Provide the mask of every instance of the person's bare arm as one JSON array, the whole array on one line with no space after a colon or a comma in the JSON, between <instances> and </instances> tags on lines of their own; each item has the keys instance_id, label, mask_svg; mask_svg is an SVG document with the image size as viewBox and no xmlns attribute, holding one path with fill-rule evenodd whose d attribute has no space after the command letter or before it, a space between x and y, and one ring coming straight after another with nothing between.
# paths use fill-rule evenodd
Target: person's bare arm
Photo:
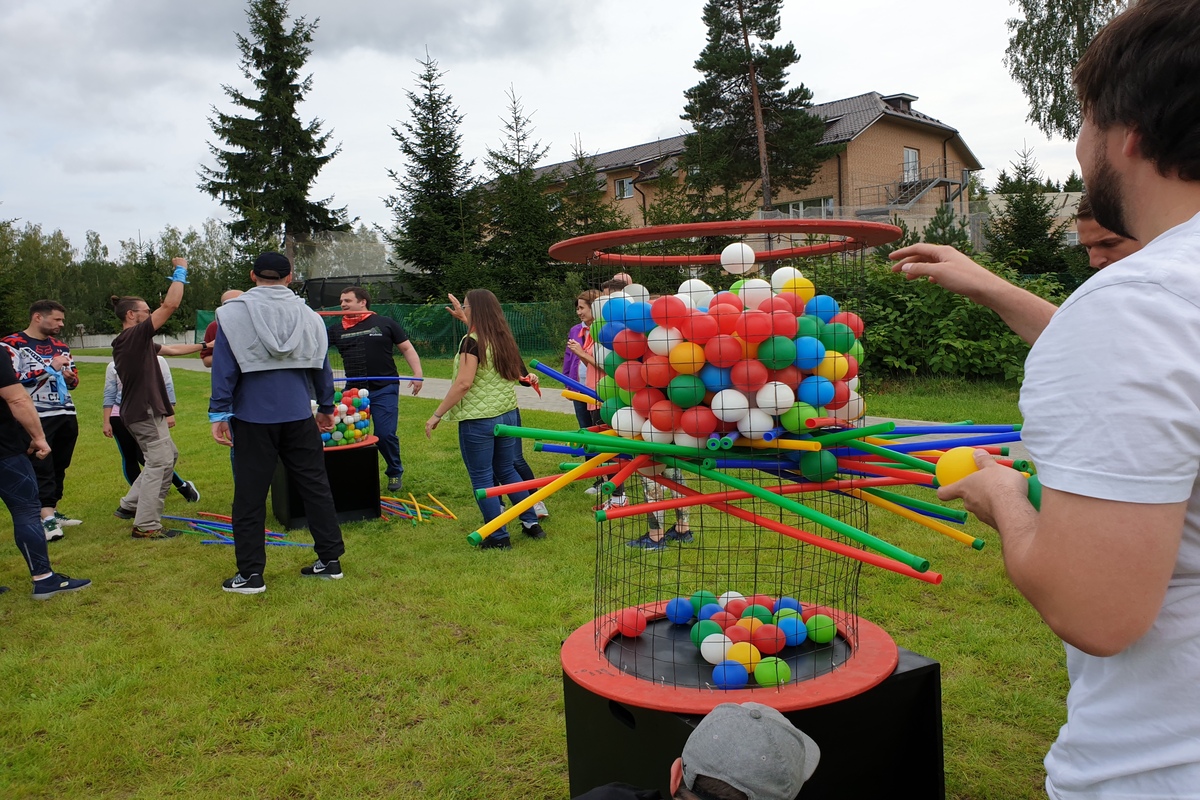
<instances>
[{"instance_id":1,"label":"person's bare arm","mask_svg":"<svg viewBox=\"0 0 1200 800\"><path fill-rule=\"evenodd\" d=\"M151 318L154 329L159 330L179 307L182 302L184 282L172 280L169 288L160 306L152 312ZM177 268L181 267L187 270L187 261L182 258L174 258L171 263Z\"/></svg>"},{"instance_id":2,"label":"person's bare arm","mask_svg":"<svg viewBox=\"0 0 1200 800\"><path fill-rule=\"evenodd\" d=\"M419 355L409 340L397 345L397 348L405 359L409 367L410 373L414 377L423 377L422 367ZM420 381L410 381L411 393L415 396L419 394L424 383Z\"/></svg>"},{"instance_id":3,"label":"person's bare arm","mask_svg":"<svg viewBox=\"0 0 1200 800\"><path fill-rule=\"evenodd\" d=\"M203 344L179 344L175 345L162 345L157 354L165 357L190 355L190 354L198 352L203 348Z\"/></svg>"},{"instance_id":4,"label":"person's bare arm","mask_svg":"<svg viewBox=\"0 0 1200 800\"><path fill-rule=\"evenodd\" d=\"M1008 326L1028 344L1033 344L1048 324L1057 307L1051 303L1006 281L950 246L922 243L894 251L889 257L897 262L891 266L892 272L900 272L910 280L923 277L949 291L963 296L996 312Z\"/></svg>"},{"instance_id":5,"label":"person's bare arm","mask_svg":"<svg viewBox=\"0 0 1200 800\"><path fill-rule=\"evenodd\" d=\"M26 390L19 383L0 388L0 399L8 403L11 412L14 418L24 429L30 437L31 443L28 452L34 454L37 458L42 459L49 455L51 449L47 442L34 404Z\"/></svg>"},{"instance_id":6,"label":"person's bare arm","mask_svg":"<svg viewBox=\"0 0 1200 800\"><path fill-rule=\"evenodd\" d=\"M479 361L476 356L466 353L461 353L459 360L459 371L447 393L427 422L425 428L427 439L431 436L432 431L438 426L442 417L460 401L472 385L477 372Z\"/></svg>"},{"instance_id":7,"label":"person's bare arm","mask_svg":"<svg viewBox=\"0 0 1200 800\"><path fill-rule=\"evenodd\" d=\"M102 426L102 432L105 437L109 438L113 438L114 435L111 423L111 416L112 406L104 406L102 409L103 413Z\"/></svg>"}]
</instances>

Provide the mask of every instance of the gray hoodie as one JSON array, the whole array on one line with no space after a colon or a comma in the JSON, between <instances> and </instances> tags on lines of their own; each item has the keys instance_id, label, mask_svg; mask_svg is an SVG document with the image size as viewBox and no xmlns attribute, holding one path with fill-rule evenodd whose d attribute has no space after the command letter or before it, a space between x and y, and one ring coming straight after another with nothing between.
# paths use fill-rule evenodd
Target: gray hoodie
<instances>
[{"instance_id":1,"label":"gray hoodie","mask_svg":"<svg viewBox=\"0 0 1200 800\"><path fill-rule=\"evenodd\" d=\"M241 372L245 373L281 369L319 369L323 366L328 342L325 325L320 316L306 305L301 298L283 284L256 287L222 305L216 312L218 325L228 340Z\"/></svg>"}]
</instances>

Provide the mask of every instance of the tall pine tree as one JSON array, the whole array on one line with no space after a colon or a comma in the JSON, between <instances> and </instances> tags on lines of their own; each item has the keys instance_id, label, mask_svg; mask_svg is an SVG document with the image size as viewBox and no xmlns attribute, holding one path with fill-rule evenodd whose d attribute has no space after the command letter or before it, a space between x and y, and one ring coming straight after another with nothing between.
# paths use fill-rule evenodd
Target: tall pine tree
<instances>
[{"instance_id":1,"label":"tall pine tree","mask_svg":"<svg viewBox=\"0 0 1200 800\"><path fill-rule=\"evenodd\" d=\"M213 109L212 130L228 149L210 142L209 148L217 163L217 168L201 167L199 187L232 211L237 218L229 224L232 232L245 247L261 244L276 246L281 237L288 256L294 258L296 242L306 242L315 231L348 230L345 208L330 208L332 198L312 201L307 197L321 169L340 151L340 146L329 149L331 133L321 133L322 120L315 119L305 126L296 111L312 84L312 76L299 77L311 51L312 36L317 24L298 17L287 30L288 4L285 0L251 0L248 6L249 36L236 35L243 73L256 89L253 96L227 85L222 87L234 105L251 112L249 116L236 116Z\"/></svg>"},{"instance_id":2,"label":"tall pine tree","mask_svg":"<svg viewBox=\"0 0 1200 800\"><path fill-rule=\"evenodd\" d=\"M439 296L454 287L446 286L449 272L462 273L465 262L475 260L481 236L481 224L476 187L472 174L474 162L466 160L461 151L462 136L459 129L463 119L441 82L445 74L427 53L418 77L416 90L406 92L409 103L410 120L391 130L405 159L404 173L388 170L398 192L384 201L394 214L394 225L385 237L397 261L416 269L416 275L407 274L416 293L424 297Z\"/></svg>"},{"instance_id":3,"label":"tall pine tree","mask_svg":"<svg viewBox=\"0 0 1200 800\"><path fill-rule=\"evenodd\" d=\"M696 130L686 138L684 160L690 180L704 172L727 193L743 193L745 185L757 179L764 210L772 208L773 187L797 191L810 184L823 161L837 152L838 147L819 147L825 124L808 112L813 94L803 85L787 88L787 70L801 59L791 42L781 45L770 44L780 29L781 0L707 0L702 17L708 29L707 44L694 65L704 79L685 93L686 103L683 116Z\"/></svg>"},{"instance_id":4,"label":"tall pine tree","mask_svg":"<svg viewBox=\"0 0 1200 800\"><path fill-rule=\"evenodd\" d=\"M1066 270L1068 262L1064 261L1066 224L1055 221L1059 210L1046 194L1042 175L1030 148L1018 152L1018 160L1010 163L1014 173L1011 179L1012 191L1005 195L1006 203L999 213L994 212L984 227L987 251L997 260L1016 266L1023 272L1030 273L1061 272Z\"/></svg>"}]
</instances>

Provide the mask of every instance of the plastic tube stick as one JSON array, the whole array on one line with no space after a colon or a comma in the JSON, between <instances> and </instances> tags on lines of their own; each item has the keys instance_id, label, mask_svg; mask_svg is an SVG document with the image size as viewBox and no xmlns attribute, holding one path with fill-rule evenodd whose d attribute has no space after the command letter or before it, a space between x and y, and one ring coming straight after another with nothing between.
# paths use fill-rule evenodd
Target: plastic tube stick
<instances>
[{"instance_id":1,"label":"plastic tube stick","mask_svg":"<svg viewBox=\"0 0 1200 800\"><path fill-rule=\"evenodd\" d=\"M607 481L603 485L602 489L605 494L611 494L620 485L630 478L636 470L648 465L651 461L651 457L646 454L640 454L632 459L623 466Z\"/></svg>"},{"instance_id":2,"label":"plastic tube stick","mask_svg":"<svg viewBox=\"0 0 1200 800\"><path fill-rule=\"evenodd\" d=\"M1020 432L1011 432L1000 434L990 434L971 437L964 437L939 440L935 442L919 442L889 443L885 449L895 453L907 453L935 448L945 449L964 446L996 445L1020 440L1021 436Z\"/></svg>"},{"instance_id":3,"label":"plastic tube stick","mask_svg":"<svg viewBox=\"0 0 1200 800\"><path fill-rule=\"evenodd\" d=\"M546 452L563 454L577 456L582 456L586 452L581 448L576 448L566 445L554 444L550 444L539 442L534 442L534 448L535 452Z\"/></svg>"},{"instance_id":4,"label":"plastic tube stick","mask_svg":"<svg viewBox=\"0 0 1200 800\"><path fill-rule=\"evenodd\" d=\"M457 520L457 516L441 501L430 493L426 495L434 502L453 520Z\"/></svg>"},{"instance_id":5,"label":"plastic tube stick","mask_svg":"<svg viewBox=\"0 0 1200 800\"><path fill-rule=\"evenodd\" d=\"M892 431L895 427L895 422L888 422L857 428L853 428L831 433L817 433L813 434L823 449L828 449L830 444L845 442L862 439L868 436Z\"/></svg>"},{"instance_id":6,"label":"plastic tube stick","mask_svg":"<svg viewBox=\"0 0 1200 800\"><path fill-rule=\"evenodd\" d=\"M508 494L512 492L535 490L551 483L561 476L548 476L501 486L475 490L476 499ZM578 476L577 480L581 480L606 476L610 475L620 469L620 465L610 465L594 469ZM574 464L569 467L573 471L578 465Z\"/></svg>"},{"instance_id":7,"label":"plastic tube stick","mask_svg":"<svg viewBox=\"0 0 1200 800\"><path fill-rule=\"evenodd\" d=\"M984 541L936 520L931 519L917 512L892 502L856 489L847 489L846 494L858 498L878 507L892 512L904 518L917 523L957 541L967 544L977 550L984 548Z\"/></svg>"},{"instance_id":8,"label":"plastic tube stick","mask_svg":"<svg viewBox=\"0 0 1200 800\"><path fill-rule=\"evenodd\" d=\"M818 417L805 420L805 427L811 429L816 429L828 427L834 427L843 428L852 427L852 423L832 417Z\"/></svg>"},{"instance_id":9,"label":"plastic tube stick","mask_svg":"<svg viewBox=\"0 0 1200 800\"><path fill-rule=\"evenodd\" d=\"M740 441L739 446L768 450L772 449L804 451L818 451L822 448L821 443L815 440L803 439L788 439L778 438L772 441L758 440L745 438Z\"/></svg>"},{"instance_id":10,"label":"plastic tube stick","mask_svg":"<svg viewBox=\"0 0 1200 800\"><path fill-rule=\"evenodd\" d=\"M874 464L838 458L839 469L843 467L850 471L857 471L868 474L900 478L907 478L909 483L919 485L932 486L933 478L931 474L906 470Z\"/></svg>"},{"instance_id":11,"label":"plastic tube stick","mask_svg":"<svg viewBox=\"0 0 1200 800\"><path fill-rule=\"evenodd\" d=\"M914 469L933 474L936 470L935 466L919 459L911 457L906 454L895 452L890 449L855 440L845 442L851 448L883 457Z\"/></svg>"},{"instance_id":12,"label":"plastic tube stick","mask_svg":"<svg viewBox=\"0 0 1200 800\"><path fill-rule=\"evenodd\" d=\"M960 522L966 522L970 514L962 510L947 508L947 507L876 488L864 488L866 492L886 500L909 507L917 511L926 511L937 514L947 516Z\"/></svg>"},{"instance_id":13,"label":"plastic tube stick","mask_svg":"<svg viewBox=\"0 0 1200 800\"><path fill-rule=\"evenodd\" d=\"M662 444L631 439L619 438L616 442L608 435L583 431L558 431L503 425L496 425L493 432L497 436L508 436L524 438L538 438L552 441L569 442L604 450L615 455L622 452L634 454L645 453L653 455L674 455L693 458L700 458L708 455L705 450L668 444Z\"/></svg>"},{"instance_id":14,"label":"plastic tube stick","mask_svg":"<svg viewBox=\"0 0 1200 800\"><path fill-rule=\"evenodd\" d=\"M561 396L569 400L593 404L595 403L596 398L571 390L562 390Z\"/></svg>"},{"instance_id":15,"label":"plastic tube stick","mask_svg":"<svg viewBox=\"0 0 1200 800\"><path fill-rule=\"evenodd\" d=\"M570 378L554 369L543 364L536 359L530 361L531 367L548 376L553 378L571 390L578 392L590 398L592 402L599 401L597 393L584 384Z\"/></svg>"}]
</instances>

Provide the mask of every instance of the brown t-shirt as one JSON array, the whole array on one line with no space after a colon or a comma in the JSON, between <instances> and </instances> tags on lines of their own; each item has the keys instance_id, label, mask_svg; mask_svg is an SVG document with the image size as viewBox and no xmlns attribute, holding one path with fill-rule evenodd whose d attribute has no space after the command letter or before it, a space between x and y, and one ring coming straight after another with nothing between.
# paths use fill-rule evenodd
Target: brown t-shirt
<instances>
[{"instance_id":1,"label":"brown t-shirt","mask_svg":"<svg viewBox=\"0 0 1200 800\"><path fill-rule=\"evenodd\" d=\"M112 347L114 365L122 386L121 419L127 423L140 421L155 416L170 416L173 411L157 359L160 346L152 340L156 332L151 317L135 326L126 329L113 340Z\"/></svg>"}]
</instances>

